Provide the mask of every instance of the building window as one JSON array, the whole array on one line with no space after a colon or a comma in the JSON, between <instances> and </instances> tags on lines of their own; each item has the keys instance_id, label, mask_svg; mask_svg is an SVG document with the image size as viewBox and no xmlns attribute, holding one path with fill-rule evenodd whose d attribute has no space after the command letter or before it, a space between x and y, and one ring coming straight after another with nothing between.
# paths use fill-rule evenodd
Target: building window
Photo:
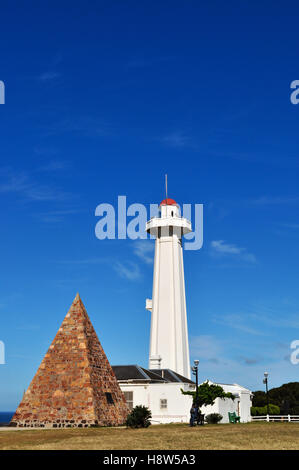
<instances>
[{"instance_id":1,"label":"building window","mask_svg":"<svg viewBox=\"0 0 299 470\"><path fill-rule=\"evenodd\" d=\"M167 399L160 399L160 409L167 409Z\"/></svg>"},{"instance_id":2,"label":"building window","mask_svg":"<svg viewBox=\"0 0 299 470\"><path fill-rule=\"evenodd\" d=\"M131 391L127 391L129 392L124 392L124 395L128 406L131 411L133 408L133 392Z\"/></svg>"},{"instance_id":3,"label":"building window","mask_svg":"<svg viewBox=\"0 0 299 470\"><path fill-rule=\"evenodd\" d=\"M114 404L114 401L111 393L110 392L106 392L105 395L106 395L106 399L108 404Z\"/></svg>"}]
</instances>

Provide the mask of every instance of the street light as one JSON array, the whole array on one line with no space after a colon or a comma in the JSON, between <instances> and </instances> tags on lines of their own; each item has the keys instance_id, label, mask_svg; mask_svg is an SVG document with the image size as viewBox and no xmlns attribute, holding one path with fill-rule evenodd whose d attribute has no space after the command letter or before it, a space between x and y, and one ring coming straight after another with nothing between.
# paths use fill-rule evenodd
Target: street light
<instances>
[{"instance_id":1,"label":"street light","mask_svg":"<svg viewBox=\"0 0 299 470\"><path fill-rule=\"evenodd\" d=\"M269 373L268 372L264 372L264 376L263 383L265 384L266 388L267 407L267 415L269 415L269 403L268 386L268 377Z\"/></svg>"},{"instance_id":2,"label":"street light","mask_svg":"<svg viewBox=\"0 0 299 470\"><path fill-rule=\"evenodd\" d=\"M198 370L199 360L194 360L194 366L192 368L193 375L195 375L196 379L196 395L195 402L197 407L198 405Z\"/></svg>"}]
</instances>

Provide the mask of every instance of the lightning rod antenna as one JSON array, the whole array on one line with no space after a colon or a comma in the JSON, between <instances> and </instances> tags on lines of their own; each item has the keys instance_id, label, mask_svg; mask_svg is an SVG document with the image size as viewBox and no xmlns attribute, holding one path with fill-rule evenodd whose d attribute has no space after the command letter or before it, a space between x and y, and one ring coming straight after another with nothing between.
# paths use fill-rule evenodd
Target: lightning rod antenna
<instances>
[{"instance_id":1,"label":"lightning rod antenna","mask_svg":"<svg viewBox=\"0 0 299 470\"><path fill-rule=\"evenodd\" d=\"M166 196L166 202L168 198L168 194L167 181L167 174L165 174L165 182Z\"/></svg>"}]
</instances>

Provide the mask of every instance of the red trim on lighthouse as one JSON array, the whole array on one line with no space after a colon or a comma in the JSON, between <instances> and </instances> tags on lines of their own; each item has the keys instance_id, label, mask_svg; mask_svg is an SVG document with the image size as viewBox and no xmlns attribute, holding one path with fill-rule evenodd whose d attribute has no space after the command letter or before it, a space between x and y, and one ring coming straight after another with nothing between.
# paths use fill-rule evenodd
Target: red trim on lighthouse
<instances>
[{"instance_id":1,"label":"red trim on lighthouse","mask_svg":"<svg viewBox=\"0 0 299 470\"><path fill-rule=\"evenodd\" d=\"M166 198L168 199L164 199L160 204L160 206L165 205L177 205L176 201L170 198Z\"/></svg>"}]
</instances>

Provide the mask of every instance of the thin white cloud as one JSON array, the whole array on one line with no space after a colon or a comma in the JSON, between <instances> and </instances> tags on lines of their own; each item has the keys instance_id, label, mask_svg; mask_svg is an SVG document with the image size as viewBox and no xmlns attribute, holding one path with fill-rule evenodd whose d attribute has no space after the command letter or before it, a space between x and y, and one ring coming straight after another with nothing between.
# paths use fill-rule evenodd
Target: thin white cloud
<instances>
[{"instance_id":1,"label":"thin white cloud","mask_svg":"<svg viewBox=\"0 0 299 470\"><path fill-rule=\"evenodd\" d=\"M61 77L61 73L53 71L47 71L38 76L38 80L46 82L47 81L51 81Z\"/></svg>"},{"instance_id":2,"label":"thin white cloud","mask_svg":"<svg viewBox=\"0 0 299 470\"><path fill-rule=\"evenodd\" d=\"M46 156L56 156L59 152L60 151L56 148L46 147L36 146L34 149L34 153L41 157Z\"/></svg>"},{"instance_id":3,"label":"thin white cloud","mask_svg":"<svg viewBox=\"0 0 299 470\"><path fill-rule=\"evenodd\" d=\"M69 162L63 160L59 160L55 159L57 160L52 160L46 163L38 168L38 171L43 172L48 172L62 170L69 168Z\"/></svg>"},{"instance_id":4,"label":"thin white cloud","mask_svg":"<svg viewBox=\"0 0 299 470\"><path fill-rule=\"evenodd\" d=\"M58 71L58 69L62 61L62 57L61 54L56 54L50 61L45 68L45 71L38 76L37 79L38 80L42 82L49 82L57 79L61 77L62 74Z\"/></svg>"},{"instance_id":5,"label":"thin white cloud","mask_svg":"<svg viewBox=\"0 0 299 470\"><path fill-rule=\"evenodd\" d=\"M46 135L56 135L68 133L74 133L83 135L87 136L100 137L104 137L111 136L114 132L108 124L101 119L96 118L88 116L72 116L56 122L46 128Z\"/></svg>"},{"instance_id":6,"label":"thin white cloud","mask_svg":"<svg viewBox=\"0 0 299 470\"><path fill-rule=\"evenodd\" d=\"M144 56L140 57L136 57L129 60L126 64L128 68L141 68L150 67L156 64L162 63L165 62L173 61L175 58L171 56L155 57Z\"/></svg>"},{"instance_id":7,"label":"thin white cloud","mask_svg":"<svg viewBox=\"0 0 299 470\"><path fill-rule=\"evenodd\" d=\"M107 257L103 257L99 258L95 257L93 258L62 260L55 261L60 264L70 265L87 266L105 265L113 268L116 273L121 277L125 279L133 281L142 277L141 272L138 264L133 262L121 262L112 258Z\"/></svg>"},{"instance_id":8,"label":"thin white cloud","mask_svg":"<svg viewBox=\"0 0 299 470\"><path fill-rule=\"evenodd\" d=\"M256 205L266 205L295 204L299 203L299 197L297 196L274 196L276 197L270 196L262 196L262 197L255 199L254 198L251 202Z\"/></svg>"},{"instance_id":9,"label":"thin white cloud","mask_svg":"<svg viewBox=\"0 0 299 470\"><path fill-rule=\"evenodd\" d=\"M256 263L257 260L254 254L248 252L246 249L247 248L239 247L236 245L227 243L223 240L215 240L210 243L212 255L219 256L232 256L238 259L251 263Z\"/></svg>"},{"instance_id":10,"label":"thin white cloud","mask_svg":"<svg viewBox=\"0 0 299 470\"><path fill-rule=\"evenodd\" d=\"M59 222L65 219L65 217L69 216L70 215L78 214L80 211L76 209L65 209L67 210L63 210L49 211L42 214L38 214L37 217L39 217L43 222L50 223L54 223Z\"/></svg>"},{"instance_id":11,"label":"thin white cloud","mask_svg":"<svg viewBox=\"0 0 299 470\"><path fill-rule=\"evenodd\" d=\"M270 329L276 329L281 330L282 328L291 329L299 329L299 317L298 313L291 313L282 308L279 310L275 310L269 307L254 303L252 308L246 309L247 311L243 313L224 314L220 315L215 315L211 318L215 323L220 324L230 329L236 329L245 333L260 336L269 336L270 332Z\"/></svg>"},{"instance_id":12,"label":"thin white cloud","mask_svg":"<svg viewBox=\"0 0 299 470\"><path fill-rule=\"evenodd\" d=\"M66 288L71 288L69 287L76 289L77 292L78 290L78 286L79 286L85 283L90 283L90 279L81 277L82 278L66 279L67 278L61 279L53 279L50 283L59 288L65 289Z\"/></svg>"},{"instance_id":13,"label":"thin white cloud","mask_svg":"<svg viewBox=\"0 0 299 470\"><path fill-rule=\"evenodd\" d=\"M211 241L211 247L216 251L219 253L226 254L239 254L241 253L243 249L238 247L234 245L231 245L226 243L222 240Z\"/></svg>"},{"instance_id":14,"label":"thin white cloud","mask_svg":"<svg viewBox=\"0 0 299 470\"><path fill-rule=\"evenodd\" d=\"M261 336L265 335L265 329L261 327L261 330L251 327L248 323L248 315L242 314L232 314L228 315L216 315L213 317L213 321L218 324L222 325L230 329L235 329L241 331L245 333L254 335Z\"/></svg>"},{"instance_id":15,"label":"thin white cloud","mask_svg":"<svg viewBox=\"0 0 299 470\"><path fill-rule=\"evenodd\" d=\"M134 254L147 264L153 264L154 254L154 245L151 241L147 240L142 241L141 239L140 241L134 242Z\"/></svg>"},{"instance_id":16,"label":"thin white cloud","mask_svg":"<svg viewBox=\"0 0 299 470\"><path fill-rule=\"evenodd\" d=\"M299 329L299 314L288 315L288 312L283 311L283 316L279 311L276 317L272 316L266 315L260 312L253 313L249 316L257 322L260 322L270 327L277 328L282 328Z\"/></svg>"},{"instance_id":17,"label":"thin white cloud","mask_svg":"<svg viewBox=\"0 0 299 470\"><path fill-rule=\"evenodd\" d=\"M283 227L288 228L295 229L295 230L299 229L299 224L293 223L288 223L290 224L284 223L286 224L281 224Z\"/></svg>"},{"instance_id":18,"label":"thin white cloud","mask_svg":"<svg viewBox=\"0 0 299 470\"><path fill-rule=\"evenodd\" d=\"M221 341L217 338L211 335L200 335L191 337L190 342L190 352L192 356L196 357L216 363L222 357L223 347Z\"/></svg>"},{"instance_id":19,"label":"thin white cloud","mask_svg":"<svg viewBox=\"0 0 299 470\"><path fill-rule=\"evenodd\" d=\"M164 144L171 147L177 148L181 148L189 144L189 138L184 135L181 131L177 131L169 134L161 138L160 141Z\"/></svg>"},{"instance_id":20,"label":"thin white cloud","mask_svg":"<svg viewBox=\"0 0 299 470\"><path fill-rule=\"evenodd\" d=\"M16 326L16 330L27 331L35 331L39 329L40 329L40 325L36 325L32 324L33 325L28 324L30 325L21 325L17 327Z\"/></svg>"},{"instance_id":21,"label":"thin white cloud","mask_svg":"<svg viewBox=\"0 0 299 470\"><path fill-rule=\"evenodd\" d=\"M88 258L84 259L80 259L76 260L76 259L65 260L61 260L57 261L59 263L69 265L67 264L74 265L95 265L107 263L111 264L111 259L107 258Z\"/></svg>"},{"instance_id":22,"label":"thin white cloud","mask_svg":"<svg viewBox=\"0 0 299 470\"><path fill-rule=\"evenodd\" d=\"M0 183L0 193L17 193L21 194L23 198L33 201L60 201L69 198L70 194L60 191L55 188L48 185L44 185L34 181L30 174L24 172L20 173L13 172L10 170L5 169L2 173L4 182Z\"/></svg>"},{"instance_id":23,"label":"thin white cloud","mask_svg":"<svg viewBox=\"0 0 299 470\"><path fill-rule=\"evenodd\" d=\"M120 262L117 262L113 267L119 276L128 280L133 281L139 279L141 276L141 274L139 266L135 263L130 262L125 264Z\"/></svg>"}]
</instances>

